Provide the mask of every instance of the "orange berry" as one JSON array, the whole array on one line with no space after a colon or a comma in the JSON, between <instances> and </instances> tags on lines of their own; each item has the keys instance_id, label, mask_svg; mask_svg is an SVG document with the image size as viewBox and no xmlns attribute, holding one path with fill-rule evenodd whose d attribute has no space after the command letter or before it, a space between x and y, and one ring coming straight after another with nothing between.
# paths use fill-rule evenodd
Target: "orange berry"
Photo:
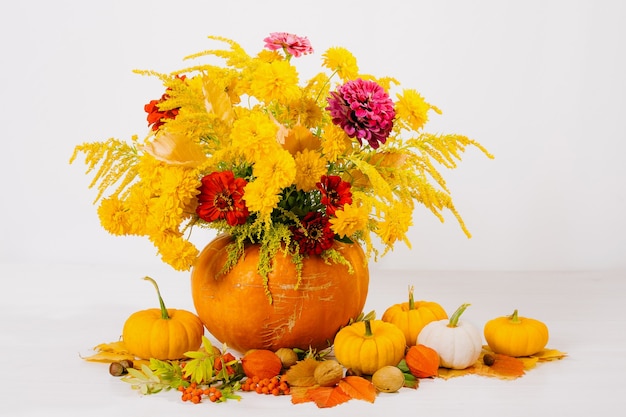
<instances>
[{"instance_id":1,"label":"orange berry","mask_svg":"<svg viewBox=\"0 0 626 417\"><path fill-rule=\"evenodd\" d=\"M191 398L191 402L195 404L196 404L200 403L201 399L201 397L197 395L193 395Z\"/></svg>"}]
</instances>

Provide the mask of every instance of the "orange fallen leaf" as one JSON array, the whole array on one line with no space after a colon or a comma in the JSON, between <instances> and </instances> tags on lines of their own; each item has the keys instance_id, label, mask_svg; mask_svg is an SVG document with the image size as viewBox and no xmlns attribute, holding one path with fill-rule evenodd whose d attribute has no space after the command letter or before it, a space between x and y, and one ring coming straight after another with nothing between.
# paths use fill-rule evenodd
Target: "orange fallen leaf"
<instances>
[{"instance_id":1,"label":"orange fallen leaf","mask_svg":"<svg viewBox=\"0 0 626 417\"><path fill-rule=\"evenodd\" d=\"M524 362L517 358L499 354L490 353L495 359L492 365L489 366L485 364L483 359L485 354L484 352L474 366L476 375L495 377L502 379L515 379L524 375L525 371Z\"/></svg>"},{"instance_id":2,"label":"orange fallen leaf","mask_svg":"<svg viewBox=\"0 0 626 417\"><path fill-rule=\"evenodd\" d=\"M338 385L334 387L322 387L312 388L307 391L308 397L312 399L316 404L320 408L330 408L348 401L352 398L342 390Z\"/></svg>"},{"instance_id":3,"label":"orange fallen leaf","mask_svg":"<svg viewBox=\"0 0 626 417\"><path fill-rule=\"evenodd\" d=\"M366 379L358 376L346 376L338 382L338 387L342 390L349 396L352 398L367 401L372 403L375 401L377 393L374 385Z\"/></svg>"},{"instance_id":4,"label":"orange fallen leaf","mask_svg":"<svg viewBox=\"0 0 626 417\"><path fill-rule=\"evenodd\" d=\"M294 404L299 404L314 401L308 395L308 391L312 388L308 387L304 387L292 386L290 389L291 402Z\"/></svg>"}]
</instances>

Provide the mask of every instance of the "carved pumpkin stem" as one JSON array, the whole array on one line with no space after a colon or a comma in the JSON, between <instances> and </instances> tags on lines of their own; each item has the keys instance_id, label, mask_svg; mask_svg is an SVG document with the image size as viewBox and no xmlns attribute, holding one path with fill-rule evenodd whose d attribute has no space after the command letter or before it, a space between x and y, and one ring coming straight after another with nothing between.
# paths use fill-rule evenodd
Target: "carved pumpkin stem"
<instances>
[{"instance_id":1,"label":"carved pumpkin stem","mask_svg":"<svg viewBox=\"0 0 626 417\"><path fill-rule=\"evenodd\" d=\"M510 318L511 323L520 323L521 321L518 317L518 311L516 308L513 313L510 317Z\"/></svg>"},{"instance_id":2,"label":"carved pumpkin stem","mask_svg":"<svg viewBox=\"0 0 626 417\"><path fill-rule=\"evenodd\" d=\"M467 304L462 304L453 314L450 318L449 322L448 327L457 327L460 317L468 306L470 306L470 304L466 303Z\"/></svg>"},{"instance_id":3,"label":"carved pumpkin stem","mask_svg":"<svg viewBox=\"0 0 626 417\"><path fill-rule=\"evenodd\" d=\"M413 310L415 309L414 294L414 286L409 286L409 302L408 300L409 306L409 310Z\"/></svg>"},{"instance_id":4,"label":"carved pumpkin stem","mask_svg":"<svg viewBox=\"0 0 626 417\"><path fill-rule=\"evenodd\" d=\"M161 318L166 320L170 319L168 312L166 308L163 300L161 296L159 288L155 280L150 277L147 276L143 278L143 279L151 282L155 288L156 289L160 305L161 314Z\"/></svg>"},{"instance_id":5,"label":"carved pumpkin stem","mask_svg":"<svg viewBox=\"0 0 626 417\"><path fill-rule=\"evenodd\" d=\"M370 320L366 320L364 321L365 325L365 335L366 337L370 337L373 336L373 333L372 333Z\"/></svg>"}]
</instances>

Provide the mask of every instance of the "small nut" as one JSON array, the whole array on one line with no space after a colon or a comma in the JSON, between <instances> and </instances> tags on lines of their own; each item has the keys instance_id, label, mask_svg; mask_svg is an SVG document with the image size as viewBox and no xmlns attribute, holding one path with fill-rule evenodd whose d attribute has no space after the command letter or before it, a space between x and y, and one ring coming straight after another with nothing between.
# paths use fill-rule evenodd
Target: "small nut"
<instances>
[{"instance_id":1,"label":"small nut","mask_svg":"<svg viewBox=\"0 0 626 417\"><path fill-rule=\"evenodd\" d=\"M496 360L495 356L492 355L487 353L483 357L483 363L487 366L491 366L494 364Z\"/></svg>"},{"instance_id":2,"label":"small nut","mask_svg":"<svg viewBox=\"0 0 626 417\"><path fill-rule=\"evenodd\" d=\"M122 360L119 361L119 362L125 369L132 368L133 368L134 364L132 360L126 359Z\"/></svg>"},{"instance_id":3,"label":"small nut","mask_svg":"<svg viewBox=\"0 0 626 417\"><path fill-rule=\"evenodd\" d=\"M326 387L331 387L336 385L343 378L344 368L337 361L333 360L325 360L320 363L315 369L314 374L315 381L321 386Z\"/></svg>"},{"instance_id":4,"label":"small nut","mask_svg":"<svg viewBox=\"0 0 626 417\"><path fill-rule=\"evenodd\" d=\"M397 366L384 366L376 371L372 376L372 382L376 389L382 392L392 393L397 391L404 386L405 380L403 372Z\"/></svg>"},{"instance_id":5,"label":"small nut","mask_svg":"<svg viewBox=\"0 0 626 417\"><path fill-rule=\"evenodd\" d=\"M292 349L288 348L279 348L275 353L281 359L283 369L288 369L292 366L296 364L298 360L298 356L296 352Z\"/></svg>"},{"instance_id":6,"label":"small nut","mask_svg":"<svg viewBox=\"0 0 626 417\"><path fill-rule=\"evenodd\" d=\"M112 362L109 367L109 373L113 376L121 376L127 373L127 369L119 362Z\"/></svg>"}]
</instances>

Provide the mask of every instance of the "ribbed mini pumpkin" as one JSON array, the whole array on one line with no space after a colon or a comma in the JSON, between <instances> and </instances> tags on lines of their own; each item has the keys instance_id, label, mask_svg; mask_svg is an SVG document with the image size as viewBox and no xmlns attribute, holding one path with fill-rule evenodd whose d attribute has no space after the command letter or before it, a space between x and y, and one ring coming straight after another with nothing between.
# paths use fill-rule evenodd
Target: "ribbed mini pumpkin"
<instances>
[{"instance_id":1,"label":"ribbed mini pumpkin","mask_svg":"<svg viewBox=\"0 0 626 417\"><path fill-rule=\"evenodd\" d=\"M150 276L143 278L152 283L157 292L160 308L155 308L139 311L130 315L124 324L122 339L129 352L138 357L144 359L153 358L163 360L183 359L185 352L196 350L200 348L204 331L203 325L199 317L188 311L180 309L166 309L157 284Z\"/></svg>"},{"instance_id":2,"label":"ribbed mini pumpkin","mask_svg":"<svg viewBox=\"0 0 626 417\"><path fill-rule=\"evenodd\" d=\"M379 320L367 320L355 322L341 329L335 339L334 350L336 359L345 367L359 374L372 375L378 370L385 366L396 366L404 357L406 346L404 335L396 325Z\"/></svg>"},{"instance_id":3,"label":"ribbed mini pumpkin","mask_svg":"<svg viewBox=\"0 0 626 417\"><path fill-rule=\"evenodd\" d=\"M424 326L431 322L448 318L446 311L440 304L430 301L414 301L414 289L412 285L409 289L409 294L408 301L393 305L386 310L381 319L384 321L392 323L399 327L405 335L407 346L412 346L417 344L417 336Z\"/></svg>"},{"instance_id":4,"label":"ribbed mini pumpkin","mask_svg":"<svg viewBox=\"0 0 626 417\"><path fill-rule=\"evenodd\" d=\"M496 353L516 357L530 356L539 352L544 349L547 344L549 337L549 332L547 326L542 322L538 320L519 316L517 308L511 316L499 317L488 321L484 327L484 336L487 343L492 350Z\"/></svg>"},{"instance_id":5,"label":"ribbed mini pumpkin","mask_svg":"<svg viewBox=\"0 0 626 417\"><path fill-rule=\"evenodd\" d=\"M250 349L267 349L275 351L280 348L323 349L331 345L337 332L361 313L367 297L369 281L369 271L364 252L359 245L335 242L333 248L341 253L352 269L340 263L328 262L318 256L308 256L303 259L300 282L297 286L298 281L296 265L291 257L280 252L272 261L272 268L266 283L258 271L259 257L259 245L247 244L243 255L232 269L224 272L223 268L228 258L227 245L232 242L230 235L222 235L213 240L203 249L193 269L191 281L193 302L197 313L210 333L221 342L240 352L245 352Z\"/></svg>"}]
</instances>

